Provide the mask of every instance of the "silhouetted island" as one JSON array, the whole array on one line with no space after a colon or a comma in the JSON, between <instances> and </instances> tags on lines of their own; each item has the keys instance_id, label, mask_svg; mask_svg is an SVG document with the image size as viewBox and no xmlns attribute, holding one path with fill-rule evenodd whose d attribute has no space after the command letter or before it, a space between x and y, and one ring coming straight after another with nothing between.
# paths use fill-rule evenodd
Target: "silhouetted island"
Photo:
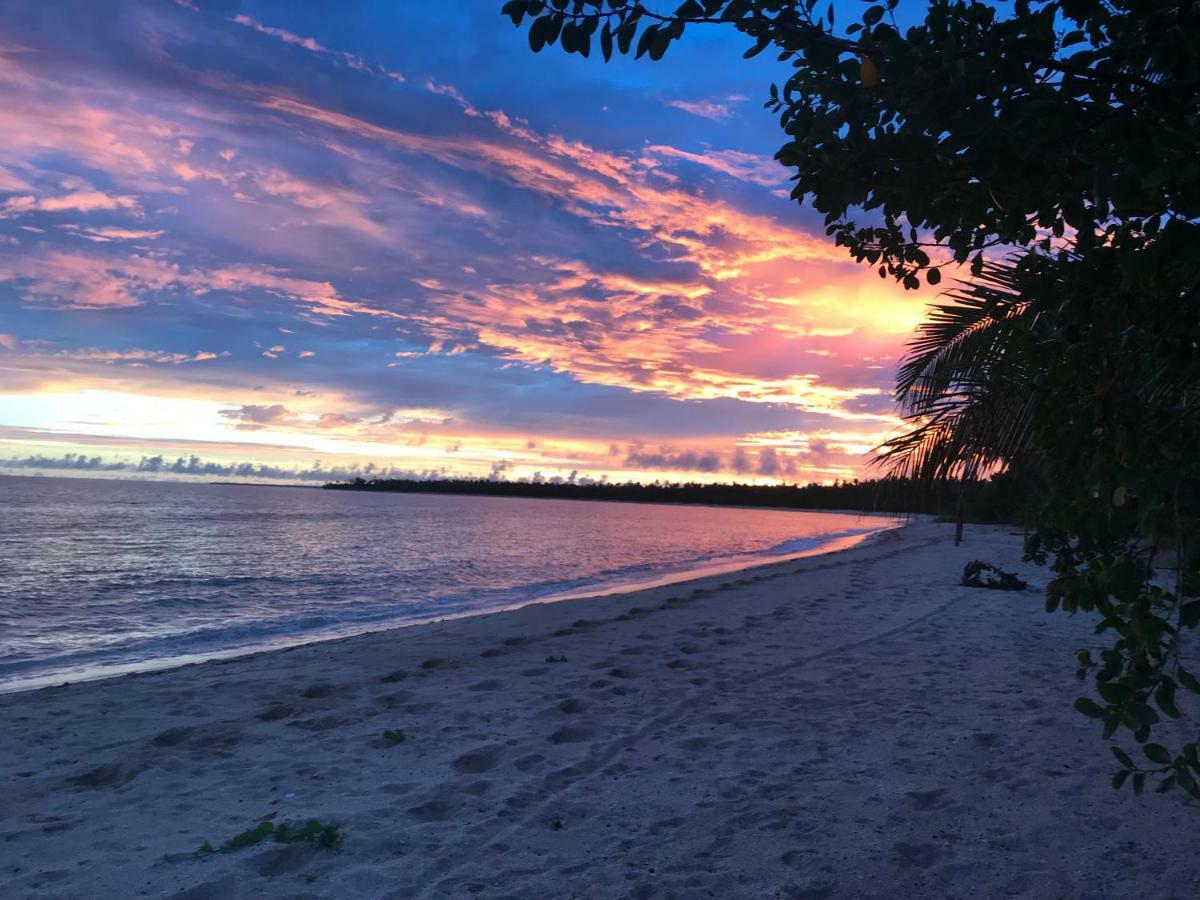
<instances>
[{"instance_id":1,"label":"silhouetted island","mask_svg":"<svg viewBox=\"0 0 1200 900\"><path fill-rule=\"evenodd\" d=\"M325 483L326 490L469 495L626 502L687 504L815 510L838 510L883 513L923 513L953 516L959 499L957 490L930 491L926 485L919 490L909 479L889 478L805 484L762 485L733 483L657 483L549 480L455 479L356 479L346 482ZM963 497L963 517L970 522L1014 522L1023 519L1028 491L1012 476L998 475L988 481L973 484Z\"/></svg>"}]
</instances>

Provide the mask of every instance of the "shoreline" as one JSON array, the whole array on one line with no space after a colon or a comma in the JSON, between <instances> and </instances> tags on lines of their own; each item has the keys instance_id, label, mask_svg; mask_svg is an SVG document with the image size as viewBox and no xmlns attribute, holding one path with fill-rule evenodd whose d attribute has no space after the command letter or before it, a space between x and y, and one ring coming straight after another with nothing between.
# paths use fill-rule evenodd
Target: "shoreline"
<instances>
[{"instance_id":1,"label":"shoreline","mask_svg":"<svg viewBox=\"0 0 1200 900\"><path fill-rule=\"evenodd\" d=\"M5 897L70 899L100 896L322 898L668 898L1019 897L1194 897L1200 871L1189 863L1196 806L1177 797L1114 792L1107 784L1115 765L1093 722L1075 712L1074 648L1094 642L1090 620L1044 613L1038 590L1012 594L961 587L962 566L981 557L1040 585L1046 572L1020 563L1020 537L1006 528L973 527L955 548L952 525L920 522L850 549L628 594L551 603L159 671L0 696L0 830L6 851L0 886ZM265 821L295 823L310 819L341 828L341 850L268 842L225 853L195 855Z\"/></svg>"},{"instance_id":2,"label":"shoreline","mask_svg":"<svg viewBox=\"0 0 1200 900\"><path fill-rule=\"evenodd\" d=\"M547 604L636 594L653 589L678 585L812 557L842 552L868 542L887 532L906 528L909 522L853 535L839 535L805 550L773 556L758 553L753 560L729 560L698 565L674 572L664 572L650 578L615 582L608 586L599 584L526 599L495 607L442 614L360 628L350 627L305 637L275 641L263 646L235 648L175 656L161 659L93 668L67 676L56 674L34 677L20 682L0 683L0 697L62 687L165 672L180 668L239 659L289 650L310 645L349 640L358 637L514 611L536 604Z\"/></svg>"}]
</instances>

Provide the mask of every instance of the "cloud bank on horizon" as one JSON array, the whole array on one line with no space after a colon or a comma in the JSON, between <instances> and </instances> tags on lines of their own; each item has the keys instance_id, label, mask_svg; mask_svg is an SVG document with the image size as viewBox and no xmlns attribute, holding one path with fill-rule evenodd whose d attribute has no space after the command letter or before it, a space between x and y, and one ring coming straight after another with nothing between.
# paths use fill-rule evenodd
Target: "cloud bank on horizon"
<instances>
[{"instance_id":1,"label":"cloud bank on horizon","mask_svg":"<svg viewBox=\"0 0 1200 900\"><path fill-rule=\"evenodd\" d=\"M923 304L852 263L825 239L819 217L787 201L787 172L769 158L781 138L757 100L774 74L768 64L743 62L736 34L704 34L659 64L532 54L489 2L451 10L432 4L362 3L338 10L283 2L7 4L0 19L0 471L32 470L184 475L380 471L524 477L827 480L861 474L869 450L897 426L889 393L894 364ZM172 469L143 460L196 460Z\"/></svg>"}]
</instances>

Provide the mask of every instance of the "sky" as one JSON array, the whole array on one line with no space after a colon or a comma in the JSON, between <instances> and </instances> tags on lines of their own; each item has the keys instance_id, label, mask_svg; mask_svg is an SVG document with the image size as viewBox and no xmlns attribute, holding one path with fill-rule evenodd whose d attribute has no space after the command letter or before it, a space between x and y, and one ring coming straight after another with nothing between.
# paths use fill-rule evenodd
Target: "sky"
<instances>
[{"instance_id":1,"label":"sky","mask_svg":"<svg viewBox=\"0 0 1200 900\"><path fill-rule=\"evenodd\" d=\"M498 14L500 0L441 2L28 2L9 0L0 11L0 472L315 482L359 475L565 479L824 482L869 474L870 450L899 427L890 393L895 366L929 296L902 290L833 248L816 213L788 199L790 173L771 159L784 136L762 103L787 70L769 56L744 61L745 38L722 29L694 30L660 62L530 53L524 33Z\"/></svg>"}]
</instances>

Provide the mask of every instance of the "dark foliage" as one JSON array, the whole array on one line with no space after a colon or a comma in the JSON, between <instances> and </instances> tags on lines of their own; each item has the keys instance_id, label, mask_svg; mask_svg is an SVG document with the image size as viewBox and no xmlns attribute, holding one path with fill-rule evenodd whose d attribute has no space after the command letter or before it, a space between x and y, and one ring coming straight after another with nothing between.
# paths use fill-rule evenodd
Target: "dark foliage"
<instances>
[{"instance_id":1,"label":"dark foliage","mask_svg":"<svg viewBox=\"0 0 1200 900\"><path fill-rule=\"evenodd\" d=\"M476 495L509 497L822 510L842 510L881 513L950 515L957 503L958 489L953 485L940 485L931 492L910 479L887 478L829 484L781 485L670 483L593 483L583 484L511 481L486 479L388 480L363 480L326 484L325 489L406 493ZM1027 485L1015 476L1005 473L972 486L964 501L965 519L976 522L1021 522L1032 506Z\"/></svg>"}]
</instances>

